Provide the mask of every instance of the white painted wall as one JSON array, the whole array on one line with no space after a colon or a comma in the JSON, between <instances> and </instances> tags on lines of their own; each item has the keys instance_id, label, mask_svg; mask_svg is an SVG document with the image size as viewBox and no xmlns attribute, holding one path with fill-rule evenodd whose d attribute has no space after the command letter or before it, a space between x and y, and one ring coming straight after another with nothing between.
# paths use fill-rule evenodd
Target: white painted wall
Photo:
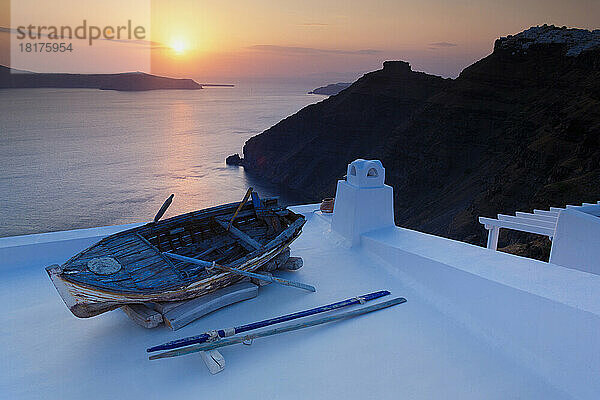
<instances>
[{"instance_id":1,"label":"white painted wall","mask_svg":"<svg viewBox=\"0 0 600 400\"><path fill-rule=\"evenodd\" d=\"M600 314L588 310L597 310L598 297L596 276L555 266L498 252L490 252L485 249L400 228L392 228L370 233L364 236L361 248L385 260L407 287L413 288L433 305L490 346L502 352L505 356L530 370L563 393L562 398L597 399L600 392L598 373L600 369ZM566 304L551 293L556 290L567 291L576 287L583 289L570 294L576 304L578 298L584 307L580 308ZM492 266L495 280L484 277ZM526 290L529 285L536 293ZM512 286L519 279L523 283ZM560 280L561 276L574 279ZM583 282L591 284L584 288Z\"/></svg>"},{"instance_id":2,"label":"white painted wall","mask_svg":"<svg viewBox=\"0 0 600 400\"><path fill-rule=\"evenodd\" d=\"M589 206L585 208L587 212L572 208L568 208L560 212L558 218L555 236L553 240L550 258L551 263L596 274L600 274L600 218L592 214L593 212L600 211L600 206Z\"/></svg>"}]
</instances>

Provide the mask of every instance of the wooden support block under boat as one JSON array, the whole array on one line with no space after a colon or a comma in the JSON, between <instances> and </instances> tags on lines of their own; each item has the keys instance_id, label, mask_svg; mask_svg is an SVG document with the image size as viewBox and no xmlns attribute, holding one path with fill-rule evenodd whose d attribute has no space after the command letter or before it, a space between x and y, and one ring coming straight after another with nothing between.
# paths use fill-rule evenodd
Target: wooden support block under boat
<instances>
[{"instance_id":1,"label":"wooden support block under boat","mask_svg":"<svg viewBox=\"0 0 600 400\"><path fill-rule=\"evenodd\" d=\"M240 283L217 291L207 296L186 301L156 303L140 304L133 304L120 307L130 319L145 328L151 329L156 327L164 322L171 330L176 330L211 312L237 302L256 297L258 294L258 287L262 285L251 283L249 279Z\"/></svg>"},{"instance_id":2,"label":"wooden support block under boat","mask_svg":"<svg viewBox=\"0 0 600 400\"><path fill-rule=\"evenodd\" d=\"M148 329L154 328L162 324L163 320L162 315L158 312L142 304L132 304L123 306L121 308L129 318L141 326Z\"/></svg>"},{"instance_id":3,"label":"wooden support block under boat","mask_svg":"<svg viewBox=\"0 0 600 400\"><path fill-rule=\"evenodd\" d=\"M283 266L287 262L290 257L290 249L288 248L284 250L261 268L261 270L266 271L273 271L284 267Z\"/></svg>"},{"instance_id":4,"label":"wooden support block under boat","mask_svg":"<svg viewBox=\"0 0 600 400\"><path fill-rule=\"evenodd\" d=\"M187 302L188 301L176 301L174 302L166 302L152 303L152 305L153 309L163 315L169 311Z\"/></svg>"},{"instance_id":5,"label":"wooden support block under boat","mask_svg":"<svg viewBox=\"0 0 600 400\"><path fill-rule=\"evenodd\" d=\"M266 271L285 270L297 270L303 267L303 259L300 257L290 257L290 250L288 247L272 260L265 264L260 270Z\"/></svg>"},{"instance_id":6,"label":"wooden support block under boat","mask_svg":"<svg viewBox=\"0 0 600 400\"><path fill-rule=\"evenodd\" d=\"M258 294L258 286L249 282L243 282L222 289L216 292L187 301L176 307L166 312L163 316L166 326L173 330L177 330L199 318L209 313L226 306L241 301L256 297Z\"/></svg>"}]
</instances>

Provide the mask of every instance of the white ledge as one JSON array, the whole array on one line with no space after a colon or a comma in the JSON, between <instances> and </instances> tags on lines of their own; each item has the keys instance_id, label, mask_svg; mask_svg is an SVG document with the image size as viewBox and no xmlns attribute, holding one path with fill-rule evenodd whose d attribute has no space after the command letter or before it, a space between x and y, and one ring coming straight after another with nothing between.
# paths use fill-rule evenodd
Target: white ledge
<instances>
[{"instance_id":1,"label":"white ledge","mask_svg":"<svg viewBox=\"0 0 600 400\"><path fill-rule=\"evenodd\" d=\"M0 238L0 249L4 248L56 242L79 239L96 238L100 238L125 230L143 225L145 223L132 223L130 224L111 226L89 228L64 231L51 232L18 236L6 237Z\"/></svg>"},{"instance_id":2,"label":"white ledge","mask_svg":"<svg viewBox=\"0 0 600 400\"><path fill-rule=\"evenodd\" d=\"M362 240L367 249L371 249L379 253L397 249L439 262L456 269L505 285L586 311L600 315L600 276L598 275L563 267L557 265L492 250L470 244L399 227L394 227L370 232L363 235Z\"/></svg>"}]
</instances>

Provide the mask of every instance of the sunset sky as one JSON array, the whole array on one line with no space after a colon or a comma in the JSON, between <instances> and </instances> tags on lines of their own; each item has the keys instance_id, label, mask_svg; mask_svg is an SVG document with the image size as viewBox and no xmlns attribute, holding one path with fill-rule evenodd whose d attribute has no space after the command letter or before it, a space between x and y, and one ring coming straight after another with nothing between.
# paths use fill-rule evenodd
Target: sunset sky
<instances>
[{"instance_id":1,"label":"sunset sky","mask_svg":"<svg viewBox=\"0 0 600 400\"><path fill-rule=\"evenodd\" d=\"M520 31L534 25L546 23L591 29L600 29L600 0L562 0L423 0L415 1L393 0L366 1L350 0L337 1L323 0L287 1L259 0L152 0L152 73L174 76L193 77L202 81L227 81L270 78L279 79L318 79L344 80L370 70L379 69L383 60L400 59L411 62L413 69L444 76L455 77L466 66L490 53L495 38ZM9 0L0 0L1 11L0 16L0 63L8 64L7 50L10 34L7 30L10 26Z\"/></svg>"}]
</instances>

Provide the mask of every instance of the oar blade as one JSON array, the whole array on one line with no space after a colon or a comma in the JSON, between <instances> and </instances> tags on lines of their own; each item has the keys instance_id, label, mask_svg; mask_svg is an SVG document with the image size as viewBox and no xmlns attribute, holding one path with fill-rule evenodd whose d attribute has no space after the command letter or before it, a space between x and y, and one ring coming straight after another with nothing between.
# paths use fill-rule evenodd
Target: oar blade
<instances>
[{"instance_id":1,"label":"oar blade","mask_svg":"<svg viewBox=\"0 0 600 400\"><path fill-rule=\"evenodd\" d=\"M316 292L316 288L312 285L306 284L299 282L292 281L281 278L275 277L273 277L273 281L274 283L278 283L286 286L290 286L300 288L308 291L315 292Z\"/></svg>"},{"instance_id":2,"label":"oar blade","mask_svg":"<svg viewBox=\"0 0 600 400\"><path fill-rule=\"evenodd\" d=\"M260 274L253 272L245 271L235 268L219 265L217 263L216 267L228 272L234 273L245 276L279 284L286 286L295 287L299 288L313 292L316 292L316 288L310 285L271 276Z\"/></svg>"},{"instance_id":3,"label":"oar blade","mask_svg":"<svg viewBox=\"0 0 600 400\"><path fill-rule=\"evenodd\" d=\"M154 223L158 222L162 217L165 213L171 204L173 200L175 194L171 194L165 201L158 212L154 218Z\"/></svg>"}]
</instances>

